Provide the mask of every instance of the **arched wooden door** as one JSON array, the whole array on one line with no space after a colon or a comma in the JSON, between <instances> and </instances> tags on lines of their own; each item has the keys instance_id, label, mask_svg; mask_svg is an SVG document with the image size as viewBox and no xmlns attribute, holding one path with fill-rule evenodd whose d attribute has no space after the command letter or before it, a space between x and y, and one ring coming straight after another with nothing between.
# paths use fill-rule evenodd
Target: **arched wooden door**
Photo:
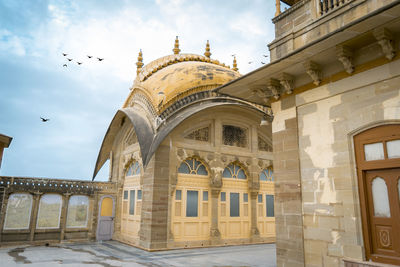
<instances>
[{"instance_id":1,"label":"arched wooden door","mask_svg":"<svg viewBox=\"0 0 400 267\"><path fill-rule=\"evenodd\" d=\"M104 196L100 198L99 207L99 215L96 239L99 241L104 240L109 240L112 238L114 222L115 212L114 201L113 197L109 196Z\"/></svg>"},{"instance_id":2,"label":"arched wooden door","mask_svg":"<svg viewBox=\"0 0 400 267\"><path fill-rule=\"evenodd\" d=\"M359 134L354 137L359 187L364 241L367 260L398 265L400 264L400 158L400 124L393 124L376 127L365 131Z\"/></svg>"}]
</instances>

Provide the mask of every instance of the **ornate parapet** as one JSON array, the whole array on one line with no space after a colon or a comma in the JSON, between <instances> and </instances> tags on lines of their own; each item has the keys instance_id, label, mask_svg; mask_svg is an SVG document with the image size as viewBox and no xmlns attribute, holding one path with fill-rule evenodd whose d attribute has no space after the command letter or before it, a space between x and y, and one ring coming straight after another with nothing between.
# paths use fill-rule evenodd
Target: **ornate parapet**
<instances>
[{"instance_id":1,"label":"ornate parapet","mask_svg":"<svg viewBox=\"0 0 400 267\"><path fill-rule=\"evenodd\" d=\"M108 182L95 182L80 180L65 180L57 179L35 178L16 177L0 176L0 185L6 188L8 193L15 192L28 192L35 193L33 192L50 193L58 193L63 194L67 193L74 194L86 194L90 195L97 192L108 193L115 193L117 189L116 187L116 183Z\"/></svg>"}]
</instances>

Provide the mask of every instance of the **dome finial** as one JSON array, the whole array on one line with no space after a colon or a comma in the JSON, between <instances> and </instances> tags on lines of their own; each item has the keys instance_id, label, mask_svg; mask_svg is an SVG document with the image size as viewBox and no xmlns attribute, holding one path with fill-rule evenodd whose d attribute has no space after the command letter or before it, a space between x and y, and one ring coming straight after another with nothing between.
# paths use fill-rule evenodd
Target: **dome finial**
<instances>
[{"instance_id":1,"label":"dome finial","mask_svg":"<svg viewBox=\"0 0 400 267\"><path fill-rule=\"evenodd\" d=\"M204 55L208 58L210 58L211 54L210 49L209 40L207 40L206 47Z\"/></svg>"},{"instance_id":2,"label":"dome finial","mask_svg":"<svg viewBox=\"0 0 400 267\"><path fill-rule=\"evenodd\" d=\"M178 36L176 36L174 48L173 50L174 54L180 54L178 53L182 50L179 49L179 41Z\"/></svg>"},{"instance_id":3,"label":"dome finial","mask_svg":"<svg viewBox=\"0 0 400 267\"><path fill-rule=\"evenodd\" d=\"M137 60L138 60L136 64L137 66L137 75L139 74L144 64L143 63L142 51L140 48L140 52L139 52Z\"/></svg>"},{"instance_id":4,"label":"dome finial","mask_svg":"<svg viewBox=\"0 0 400 267\"><path fill-rule=\"evenodd\" d=\"M233 66L232 70L237 71L238 71L236 57L234 54L233 65Z\"/></svg>"}]
</instances>

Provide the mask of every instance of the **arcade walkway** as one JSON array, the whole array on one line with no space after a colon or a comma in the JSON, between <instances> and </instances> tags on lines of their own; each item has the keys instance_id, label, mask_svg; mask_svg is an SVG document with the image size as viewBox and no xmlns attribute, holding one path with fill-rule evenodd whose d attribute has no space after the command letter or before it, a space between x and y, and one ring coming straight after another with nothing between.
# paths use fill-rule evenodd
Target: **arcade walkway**
<instances>
[{"instance_id":1,"label":"arcade walkway","mask_svg":"<svg viewBox=\"0 0 400 267\"><path fill-rule=\"evenodd\" d=\"M0 248L0 266L5 266L9 267L27 263L29 267L66 266L111 267L124 266L137 267L141 266L152 267L209 267L254 267L269 267L275 266L275 244L269 244L207 248L174 250L157 252L148 252L114 241L109 241L101 243L86 243L64 244L46 247L44 246L20 246L16 247Z\"/></svg>"}]
</instances>

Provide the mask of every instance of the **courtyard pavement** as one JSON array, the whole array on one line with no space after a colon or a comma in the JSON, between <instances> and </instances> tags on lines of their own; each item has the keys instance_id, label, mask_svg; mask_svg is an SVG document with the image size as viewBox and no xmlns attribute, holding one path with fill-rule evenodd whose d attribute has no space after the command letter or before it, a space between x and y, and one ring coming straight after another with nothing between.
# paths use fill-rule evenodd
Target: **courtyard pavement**
<instances>
[{"instance_id":1,"label":"courtyard pavement","mask_svg":"<svg viewBox=\"0 0 400 267\"><path fill-rule=\"evenodd\" d=\"M148 267L230 267L271 267L276 266L275 244L265 244L233 246L174 250L154 252L149 252L114 241L101 242L65 244L47 246L24 246L0 248L0 266L8 267L26 264L30 267L65 266L86 266L95 267L99 266L110 267L124 266L135 267L143 266Z\"/></svg>"}]
</instances>

